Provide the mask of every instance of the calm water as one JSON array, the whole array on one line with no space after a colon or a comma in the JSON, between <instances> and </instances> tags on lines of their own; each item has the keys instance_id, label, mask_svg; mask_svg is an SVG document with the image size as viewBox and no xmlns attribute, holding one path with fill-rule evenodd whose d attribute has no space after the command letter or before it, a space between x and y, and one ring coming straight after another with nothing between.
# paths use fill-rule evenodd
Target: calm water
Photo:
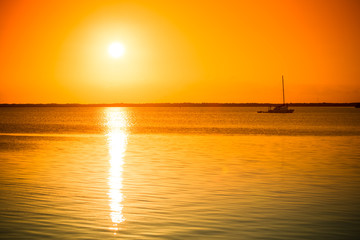
<instances>
[{"instance_id":1,"label":"calm water","mask_svg":"<svg viewBox=\"0 0 360 240\"><path fill-rule=\"evenodd\" d=\"M297 108L293 114L256 114L257 108L0 108L0 239L355 239L360 233L360 110L353 108Z\"/></svg>"}]
</instances>

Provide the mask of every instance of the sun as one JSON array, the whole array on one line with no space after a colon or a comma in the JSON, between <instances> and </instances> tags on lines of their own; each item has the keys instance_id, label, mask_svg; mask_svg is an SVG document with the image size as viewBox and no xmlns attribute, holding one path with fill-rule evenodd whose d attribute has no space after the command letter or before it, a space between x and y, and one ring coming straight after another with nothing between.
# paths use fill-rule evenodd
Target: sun
<instances>
[{"instance_id":1,"label":"sun","mask_svg":"<svg viewBox=\"0 0 360 240\"><path fill-rule=\"evenodd\" d=\"M119 58L123 56L125 52L125 46L122 44L118 42L114 42L110 44L108 48L108 53L109 53L111 57L115 58Z\"/></svg>"}]
</instances>

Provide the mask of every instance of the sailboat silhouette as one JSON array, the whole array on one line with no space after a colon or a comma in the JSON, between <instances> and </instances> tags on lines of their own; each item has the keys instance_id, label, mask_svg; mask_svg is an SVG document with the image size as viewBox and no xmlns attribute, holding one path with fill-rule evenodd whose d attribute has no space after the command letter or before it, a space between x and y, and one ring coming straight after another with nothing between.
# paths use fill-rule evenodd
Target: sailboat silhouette
<instances>
[{"instance_id":1,"label":"sailboat silhouette","mask_svg":"<svg viewBox=\"0 0 360 240\"><path fill-rule=\"evenodd\" d=\"M287 104L285 104L285 99L284 82L284 78L282 75L282 81L283 97L283 104L281 105L275 106L272 110L271 105L268 110L269 111L256 111L259 113L293 113L294 111L294 109L289 109Z\"/></svg>"}]
</instances>

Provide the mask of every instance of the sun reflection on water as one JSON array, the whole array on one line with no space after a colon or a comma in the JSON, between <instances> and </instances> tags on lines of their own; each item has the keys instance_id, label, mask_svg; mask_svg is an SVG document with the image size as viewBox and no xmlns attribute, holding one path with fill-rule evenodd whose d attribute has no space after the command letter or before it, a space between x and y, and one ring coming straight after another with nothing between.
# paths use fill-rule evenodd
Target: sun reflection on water
<instances>
[{"instance_id":1,"label":"sun reflection on water","mask_svg":"<svg viewBox=\"0 0 360 240\"><path fill-rule=\"evenodd\" d=\"M127 118L126 113L123 109L117 108L107 108L106 111L106 124L108 129L107 138L109 150L110 160L109 159L110 165L108 182L109 188L109 192L108 192L110 204L110 215L113 226L109 229L115 231L114 233L115 235L117 230L119 230L119 224L125 221L123 214L123 202L122 204L124 198L122 190L123 188L123 171L124 157L126 149L127 143L127 134L126 130L127 124Z\"/></svg>"}]
</instances>

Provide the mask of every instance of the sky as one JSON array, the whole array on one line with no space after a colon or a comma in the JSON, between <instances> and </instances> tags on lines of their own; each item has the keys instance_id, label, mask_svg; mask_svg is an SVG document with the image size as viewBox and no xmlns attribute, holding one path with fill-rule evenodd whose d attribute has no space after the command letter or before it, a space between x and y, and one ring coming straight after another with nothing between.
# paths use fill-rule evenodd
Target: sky
<instances>
[{"instance_id":1,"label":"sky","mask_svg":"<svg viewBox=\"0 0 360 240\"><path fill-rule=\"evenodd\" d=\"M0 103L139 103L178 102L275 103L282 102L281 76L285 79L286 102L360 102L360 4L360 0L289 0L186 1L146 1L130 0L74 1L0 0ZM109 46L116 41L126 49L121 57L115 59L108 51Z\"/></svg>"}]
</instances>

